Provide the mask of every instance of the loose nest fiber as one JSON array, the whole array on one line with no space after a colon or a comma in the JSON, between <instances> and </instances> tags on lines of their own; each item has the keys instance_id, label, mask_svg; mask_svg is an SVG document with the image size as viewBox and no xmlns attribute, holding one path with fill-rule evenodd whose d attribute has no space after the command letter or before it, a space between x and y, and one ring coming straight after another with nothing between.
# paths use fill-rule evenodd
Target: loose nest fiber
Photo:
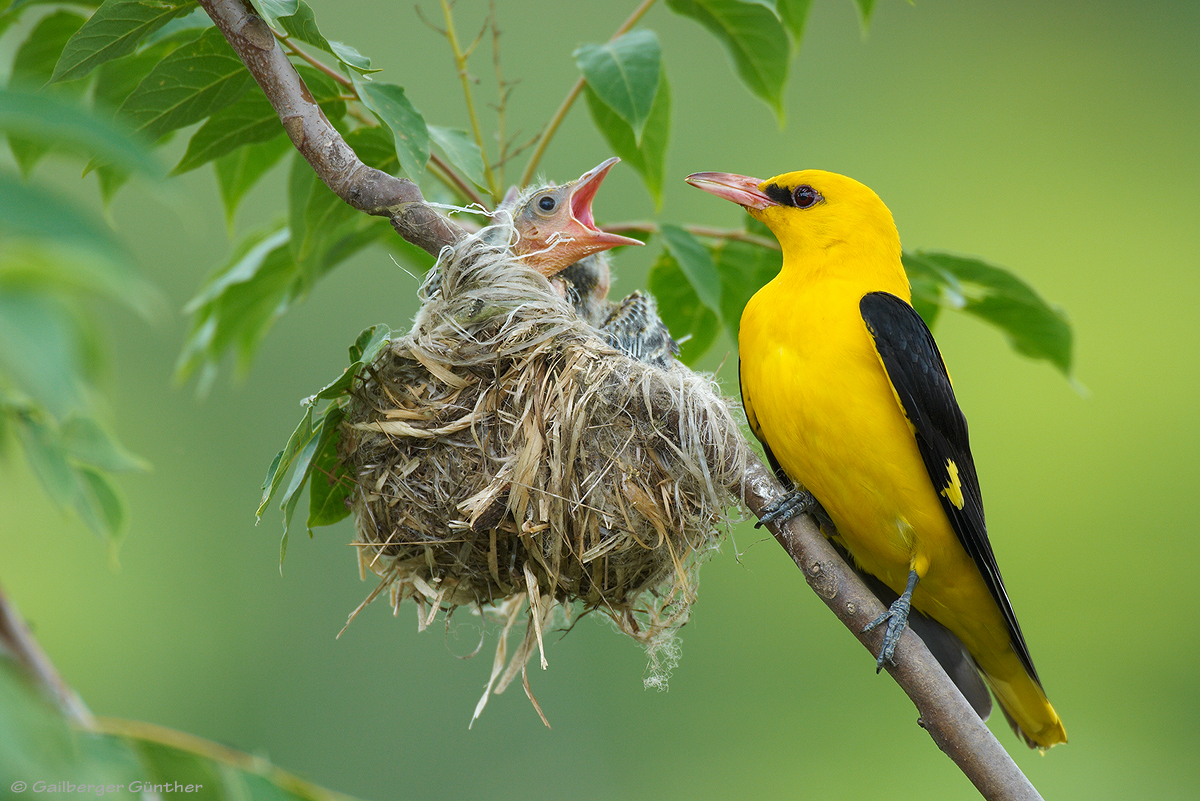
<instances>
[{"instance_id":1,"label":"loose nest fiber","mask_svg":"<svg viewBox=\"0 0 1200 801\"><path fill-rule=\"evenodd\" d=\"M671 636L688 619L700 562L715 550L744 471L745 445L730 410L711 382L679 364L665 371L618 354L554 292L547 280L512 257L510 223L492 226L444 253L421 289L422 304L410 333L388 344L354 389L343 430L343 458L358 484L352 495L361 564L378 574L389 591L393 609L409 596L417 600L422 628L441 611L465 605L498 614L504 626L491 679L476 715L493 688L499 693L525 666L557 606L571 619L598 609L649 651L652 682L671 666ZM509 661L504 641L524 608L528 609L525 639Z\"/></svg>"}]
</instances>

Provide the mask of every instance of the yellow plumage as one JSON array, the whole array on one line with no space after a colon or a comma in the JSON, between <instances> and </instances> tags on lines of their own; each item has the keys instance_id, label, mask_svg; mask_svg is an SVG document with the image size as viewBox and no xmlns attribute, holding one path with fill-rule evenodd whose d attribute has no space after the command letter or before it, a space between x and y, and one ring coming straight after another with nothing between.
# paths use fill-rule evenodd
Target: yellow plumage
<instances>
[{"instance_id":1,"label":"yellow plumage","mask_svg":"<svg viewBox=\"0 0 1200 801\"><path fill-rule=\"evenodd\" d=\"M1030 745L1044 748L1066 741L1065 730L1037 680L1027 656L1023 662L1003 610L949 518L942 500L963 509L962 465L945 458L936 474L927 467L911 421L859 304L868 293L886 292L909 304L912 296L902 264L900 242L890 212L872 190L845 176L812 170L781 175L756 185L738 175L700 174L689 179L697 186L741 204L774 232L783 249L783 270L751 299L743 312L739 337L740 375L745 408L753 430L789 476L815 496L836 526L838 540L866 572L875 575L899 595L914 570L918 578L911 606L940 622L964 643L1000 703ZM945 371L940 363L918 365L923 370Z\"/></svg>"}]
</instances>

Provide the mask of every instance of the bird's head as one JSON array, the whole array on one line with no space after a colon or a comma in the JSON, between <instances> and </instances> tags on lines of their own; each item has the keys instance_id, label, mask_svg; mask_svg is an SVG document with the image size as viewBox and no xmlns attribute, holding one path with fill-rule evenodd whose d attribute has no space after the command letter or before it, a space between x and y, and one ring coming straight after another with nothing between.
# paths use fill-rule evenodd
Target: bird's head
<instances>
[{"instance_id":1,"label":"bird's head","mask_svg":"<svg viewBox=\"0 0 1200 801\"><path fill-rule=\"evenodd\" d=\"M768 226L780 241L785 252L846 247L857 249L881 249L898 259L900 252L899 238L891 213L874 191L856 180L834 173L818 170L804 170L779 175L765 180L735 174L711 172L696 173L685 178L688 183L705 191L743 206L751 215Z\"/></svg>"},{"instance_id":2,"label":"bird's head","mask_svg":"<svg viewBox=\"0 0 1200 801\"><path fill-rule=\"evenodd\" d=\"M514 202L513 224L520 238L512 250L528 265L549 277L586 257L619 246L644 244L638 240L602 231L595 226L591 204L606 174L619 159L610 158L572 182L561 186L549 185L524 194Z\"/></svg>"}]
</instances>

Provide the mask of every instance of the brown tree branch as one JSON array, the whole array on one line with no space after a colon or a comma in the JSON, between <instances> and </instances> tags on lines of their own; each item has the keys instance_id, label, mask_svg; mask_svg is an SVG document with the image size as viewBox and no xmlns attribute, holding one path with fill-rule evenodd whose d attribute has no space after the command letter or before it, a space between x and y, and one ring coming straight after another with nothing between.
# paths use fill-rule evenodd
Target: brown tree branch
<instances>
[{"instance_id":1,"label":"brown tree branch","mask_svg":"<svg viewBox=\"0 0 1200 801\"><path fill-rule=\"evenodd\" d=\"M372 215L388 216L401 236L432 254L460 239L465 232L425 203L416 184L366 167L327 121L278 45L268 26L241 0L199 0L254 76L278 114L292 141L327 185L350 205ZM918 707L921 725L984 796L992 801L1040 801L1040 796L956 688L916 634L906 628L896 651L897 665L887 670ZM862 634L863 627L883 611L883 606L833 549L808 516L769 528L803 573L815 592L873 655L879 649L882 630ZM743 488L743 502L755 515L783 491L771 473L756 459L750 459ZM645 0L637 11L643 13L654 0ZM552 129L540 141L544 146Z\"/></svg>"},{"instance_id":2,"label":"brown tree branch","mask_svg":"<svg viewBox=\"0 0 1200 801\"><path fill-rule=\"evenodd\" d=\"M0 591L0 654L7 653L24 671L45 698L53 703L69 721L84 728L94 728L96 720L76 692L67 685L36 641L18 612Z\"/></svg>"},{"instance_id":3,"label":"brown tree branch","mask_svg":"<svg viewBox=\"0 0 1200 801\"><path fill-rule=\"evenodd\" d=\"M266 22L254 14L249 4L240 0L199 0L199 5L207 12L263 90L296 148L310 164L319 178L336 194L354 208L372 215L388 217L398 234L435 256L447 244L457 241L464 235L462 229L428 206L416 184L365 165L328 121L284 53Z\"/></svg>"},{"instance_id":4,"label":"brown tree branch","mask_svg":"<svg viewBox=\"0 0 1200 801\"><path fill-rule=\"evenodd\" d=\"M895 652L896 664L885 668L916 705L920 724L988 801L1041 801L1042 798L942 669L918 635L906 627ZM767 524L776 539L801 570L812 589L873 656L878 653L883 637L882 628L864 634L863 628L886 609L834 549L807 514L780 525ZM773 475L758 459L749 462L744 486L743 503L758 517L766 504L784 492Z\"/></svg>"}]
</instances>

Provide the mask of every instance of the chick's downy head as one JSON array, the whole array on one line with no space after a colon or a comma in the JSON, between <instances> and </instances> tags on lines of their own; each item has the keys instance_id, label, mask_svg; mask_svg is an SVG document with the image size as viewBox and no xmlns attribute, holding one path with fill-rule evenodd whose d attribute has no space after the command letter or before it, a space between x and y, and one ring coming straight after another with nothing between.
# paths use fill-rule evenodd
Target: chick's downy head
<instances>
[{"instance_id":1,"label":"chick's downy head","mask_svg":"<svg viewBox=\"0 0 1200 801\"><path fill-rule=\"evenodd\" d=\"M638 240L602 231L596 227L591 206L594 197L608 171L620 159L610 158L573 181L562 186L548 185L526 193L517 200L513 215L513 224L519 238L513 249L529 266L550 277L585 258L618 246L643 244Z\"/></svg>"}]
</instances>

